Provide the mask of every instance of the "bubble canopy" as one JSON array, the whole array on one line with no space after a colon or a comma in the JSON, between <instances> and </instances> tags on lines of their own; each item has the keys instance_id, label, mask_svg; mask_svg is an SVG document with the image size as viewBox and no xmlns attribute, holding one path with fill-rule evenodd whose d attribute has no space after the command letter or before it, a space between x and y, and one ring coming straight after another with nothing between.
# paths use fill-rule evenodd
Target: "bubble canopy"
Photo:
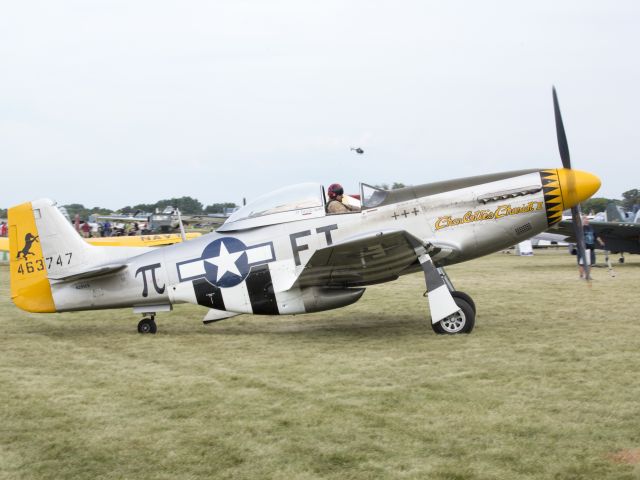
<instances>
[{"instance_id":1,"label":"bubble canopy","mask_svg":"<svg viewBox=\"0 0 640 480\"><path fill-rule=\"evenodd\" d=\"M325 216L324 190L321 184L312 182L293 185L282 188L261 196L233 213L217 231L230 231L288 222L310 218Z\"/></svg>"}]
</instances>

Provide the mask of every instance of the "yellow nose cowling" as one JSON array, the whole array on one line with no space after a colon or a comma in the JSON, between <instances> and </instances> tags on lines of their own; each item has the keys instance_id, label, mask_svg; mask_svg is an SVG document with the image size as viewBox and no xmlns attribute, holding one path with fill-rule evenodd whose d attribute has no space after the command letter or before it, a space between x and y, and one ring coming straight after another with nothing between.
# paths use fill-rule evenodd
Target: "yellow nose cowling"
<instances>
[{"instance_id":1,"label":"yellow nose cowling","mask_svg":"<svg viewBox=\"0 0 640 480\"><path fill-rule=\"evenodd\" d=\"M590 173L582 171L562 168L563 169L552 169L539 171L540 173L544 196L545 206L549 226L553 225L561 220L563 211L576 205L592 196L599 188L601 184L599 178Z\"/></svg>"},{"instance_id":2,"label":"yellow nose cowling","mask_svg":"<svg viewBox=\"0 0 640 480\"><path fill-rule=\"evenodd\" d=\"M601 185L600 179L596 176L588 172L578 170L561 168L557 170L558 179L560 184L563 205L565 209L570 208L586 200L596 193Z\"/></svg>"}]
</instances>

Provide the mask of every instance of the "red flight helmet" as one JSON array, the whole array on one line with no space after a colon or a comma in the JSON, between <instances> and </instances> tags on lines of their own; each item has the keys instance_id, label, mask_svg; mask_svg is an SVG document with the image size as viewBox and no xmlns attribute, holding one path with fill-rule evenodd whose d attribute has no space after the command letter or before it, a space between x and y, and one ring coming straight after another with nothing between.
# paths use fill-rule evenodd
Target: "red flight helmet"
<instances>
[{"instance_id":1,"label":"red flight helmet","mask_svg":"<svg viewBox=\"0 0 640 480\"><path fill-rule=\"evenodd\" d=\"M330 199L334 200L337 196L345 194L343 188L340 184L336 183L333 184L331 184L328 188L328 195Z\"/></svg>"}]
</instances>

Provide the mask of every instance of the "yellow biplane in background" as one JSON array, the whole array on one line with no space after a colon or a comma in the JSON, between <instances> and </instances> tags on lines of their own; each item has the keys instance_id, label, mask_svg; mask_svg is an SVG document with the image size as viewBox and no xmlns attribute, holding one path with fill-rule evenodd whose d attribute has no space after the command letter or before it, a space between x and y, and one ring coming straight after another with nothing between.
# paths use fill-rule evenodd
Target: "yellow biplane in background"
<instances>
[{"instance_id":1,"label":"yellow biplane in background","mask_svg":"<svg viewBox=\"0 0 640 480\"><path fill-rule=\"evenodd\" d=\"M151 235L121 236L111 237L86 238L85 241L91 245L100 246L129 247L157 247L170 245L182 242L182 238L180 234L153 234ZM0 237L0 251L5 251L10 251L9 238L5 237ZM198 232L190 232L186 234L186 240L190 240L201 236L202 234Z\"/></svg>"}]
</instances>

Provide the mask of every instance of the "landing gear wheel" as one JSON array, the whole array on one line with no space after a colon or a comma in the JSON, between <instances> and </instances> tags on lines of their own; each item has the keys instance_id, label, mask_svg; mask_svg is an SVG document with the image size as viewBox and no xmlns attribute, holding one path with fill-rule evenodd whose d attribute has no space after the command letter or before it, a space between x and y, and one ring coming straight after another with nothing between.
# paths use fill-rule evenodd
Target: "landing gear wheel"
<instances>
[{"instance_id":1,"label":"landing gear wheel","mask_svg":"<svg viewBox=\"0 0 640 480\"><path fill-rule=\"evenodd\" d=\"M476 313L476 307L475 303L471 297L467 294L465 292L459 291L451 291L451 294L454 299L459 298L467 302L471 307L474 313L475 315Z\"/></svg>"},{"instance_id":2,"label":"landing gear wheel","mask_svg":"<svg viewBox=\"0 0 640 480\"><path fill-rule=\"evenodd\" d=\"M620 257L618 261L621 265L622 264L625 262L625 258L624 257Z\"/></svg>"},{"instance_id":3,"label":"landing gear wheel","mask_svg":"<svg viewBox=\"0 0 640 480\"><path fill-rule=\"evenodd\" d=\"M448 335L464 333L469 333L473 330L475 323L475 313L471 305L465 300L459 296L454 296L452 291L452 295L456 304L461 310L448 317L436 323L432 323L432 328L436 334L448 334Z\"/></svg>"},{"instance_id":4,"label":"landing gear wheel","mask_svg":"<svg viewBox=\"0 0 640 480\"><path fill-rule=\"evenodd\" d=\"M143 318L138 324L138 332L142 334L148 334L146 333L155 334L157 331L157 326L153 318Z\"/></svg>"}]
</instances>

